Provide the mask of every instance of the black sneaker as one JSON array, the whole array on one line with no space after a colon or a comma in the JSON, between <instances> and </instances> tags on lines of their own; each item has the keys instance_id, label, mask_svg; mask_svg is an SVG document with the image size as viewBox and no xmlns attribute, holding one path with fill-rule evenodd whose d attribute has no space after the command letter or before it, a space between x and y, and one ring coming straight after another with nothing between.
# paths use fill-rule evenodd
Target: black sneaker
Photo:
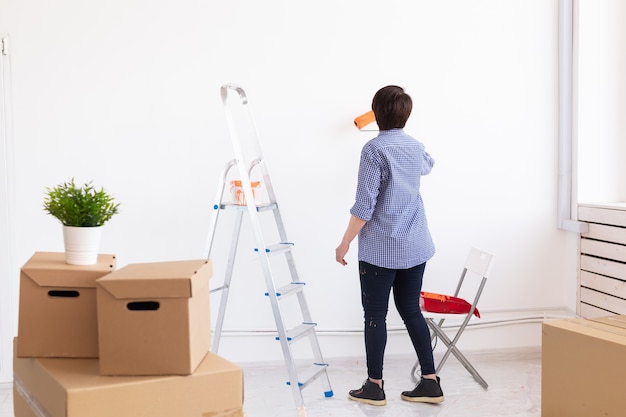
<instances>
[{"instance_id":1,"label":"black sneaker","mask_svg":"<svg viewBox=\"0 0 626 417\"><path fill-rule=\"evenodd\" d=\"M411 391L406 391L402 392L401 397L404 400L412 402L439 403L444 401L444 395L440 386L440 379L438 376L436 380L422 378L416 387Z\"/></svg>"},{"instance_id":2,"label":"black sneaker","mask_svg":"<svg viewBox=\"0 0 626 417\"><path fill-rule=\"evenodd\" d=\"M382 389L375 383L369 380L369 377L360 389L354 390L349 391L349 399L360 402L372 405L381 406L386 404L385 394L383 389Z\"/></svg>"}]
</instances>

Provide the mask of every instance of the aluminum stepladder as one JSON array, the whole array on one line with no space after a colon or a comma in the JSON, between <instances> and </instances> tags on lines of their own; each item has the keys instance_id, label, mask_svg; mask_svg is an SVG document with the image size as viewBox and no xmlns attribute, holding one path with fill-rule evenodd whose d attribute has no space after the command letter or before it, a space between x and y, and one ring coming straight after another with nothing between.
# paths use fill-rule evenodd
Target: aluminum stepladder
<instances>
[{"instance_id":1,"label":"aluminum stepladder","mask_svg":"<svg viewBox=\"0 0 626 417\"><path fill-rule=\"evenodd\" d=\"M320 379L323 385L325 397L332 397L333 393L327 373L327 364L323 358L317 337L316 330L303 292L305 284L299 279L292 252L293 244L288 240L267 167L264 160L255 125L249 109L247 96L243 88L234 84L226 84L221 87L221 95L235 155L235 159L228 162L220 178L205 251L206 257L210 259L220 212L227 211L234 213L234 228L222 286L211 290L211 292L221 292L220 304L213 334L212 351L217 354L220 341L242 224L244 213L248 213L256 246L254 250L258 256L267 291L265 295L269 298L277 331L276 340L280 341L289 379L287 384L291 387L298 417L305 417L306 413L302 390L315 380ZM239 105L245 120L251 128L252 140L248 143L253 148L249 163L245 162L242 142L231 109L232 105ZM306 369L297 369L291 345L305 339L309 340L314 362ZM301 312L301 323L287 330L280 302L293 296L297 297L297 303ZM226 202L227 183L232 169L238 174L245 198L245 205ZM260 218L268 213L273 213L273 217L280 243L267 245ZM258 174L260 170L263 187L267 193L268 203L257 204L251 185L251 174ZM282 257L286 263L289 275L280 286L276 285L277 278L271 264L277 256ZM299 378L304 375L308 376L303 381ZM241 102L236 103L237 96Z\"/></svg>"}]
</instances>

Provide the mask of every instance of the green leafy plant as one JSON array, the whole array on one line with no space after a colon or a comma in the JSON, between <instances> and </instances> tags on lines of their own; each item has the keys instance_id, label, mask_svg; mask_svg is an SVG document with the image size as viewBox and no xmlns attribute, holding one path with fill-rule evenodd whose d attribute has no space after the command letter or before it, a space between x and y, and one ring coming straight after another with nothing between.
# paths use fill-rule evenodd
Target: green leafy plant
<instances>
[{"instance_id":1,"label":"green leafy plant","mask_svg":"<svg viewBox=\"0 0 626 417\"><path fill-rule=\"evenodd\" d=\"M92 185L92 182L88 182L81 186L77 186L72 178L70 182L66 182L51 188L47 187L44 202L44 210L49 214L55 217L65 226L86 227L94 227L101 226L111 219L113 215L117 214L119 209L119 203L116 203L113 197L106 193L103 188L97 189Z\"/></svg>"}]
</instances>

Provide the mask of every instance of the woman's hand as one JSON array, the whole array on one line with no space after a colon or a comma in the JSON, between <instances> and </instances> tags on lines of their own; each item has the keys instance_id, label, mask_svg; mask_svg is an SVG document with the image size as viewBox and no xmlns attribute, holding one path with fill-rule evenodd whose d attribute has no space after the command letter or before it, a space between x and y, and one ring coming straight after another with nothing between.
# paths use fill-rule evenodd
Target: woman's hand
<instances>
[{"instance_id":1,"label":"woman's hand","mask_svg":"<svg viewBox=\"0 0 626 417\"><path fill-rule=\"evenodd\" d=\"M349 243L342 242L336 249L336 261L343 265L347 265L347 263L344 258L347 253L349 249Z\"/></svg>"},{"instance_id":2,"label":"woman's hand","mask_svg":"<svg viewBox=\"0 0 626 417\"><path fill-rule=\"evenodd\" d=\"M352 215L350 218L347 228L340 244L336 249L336 261L343 265L348 265L344 258L348 251L352 241L357 235L366 223L366 221L358 218Z\"/></svg>"}]
</instances>

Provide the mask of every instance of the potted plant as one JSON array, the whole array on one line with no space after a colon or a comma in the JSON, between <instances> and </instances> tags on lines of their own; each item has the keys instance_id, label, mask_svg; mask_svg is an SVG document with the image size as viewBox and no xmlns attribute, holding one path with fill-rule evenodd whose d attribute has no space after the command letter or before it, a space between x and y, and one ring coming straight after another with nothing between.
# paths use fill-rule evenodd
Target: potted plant
<instances>
[{"instance_id":1,"label":"potted plant","mask_svg":"<svg viewBox=\"0 0 626 417\"><path fill-rule=\"evenodd\" d=\"M67 264L84 265L91 265L97 263L98 251L102 227L119 211L119 203L102 188L98 189L93 186L92 182L88 182L81 186L77 186L73 178L69 182L65 182L54 187L46 188L46 194L44 200L44 210L62 222L66 260Z\"/></svg>"}]
</instances>

